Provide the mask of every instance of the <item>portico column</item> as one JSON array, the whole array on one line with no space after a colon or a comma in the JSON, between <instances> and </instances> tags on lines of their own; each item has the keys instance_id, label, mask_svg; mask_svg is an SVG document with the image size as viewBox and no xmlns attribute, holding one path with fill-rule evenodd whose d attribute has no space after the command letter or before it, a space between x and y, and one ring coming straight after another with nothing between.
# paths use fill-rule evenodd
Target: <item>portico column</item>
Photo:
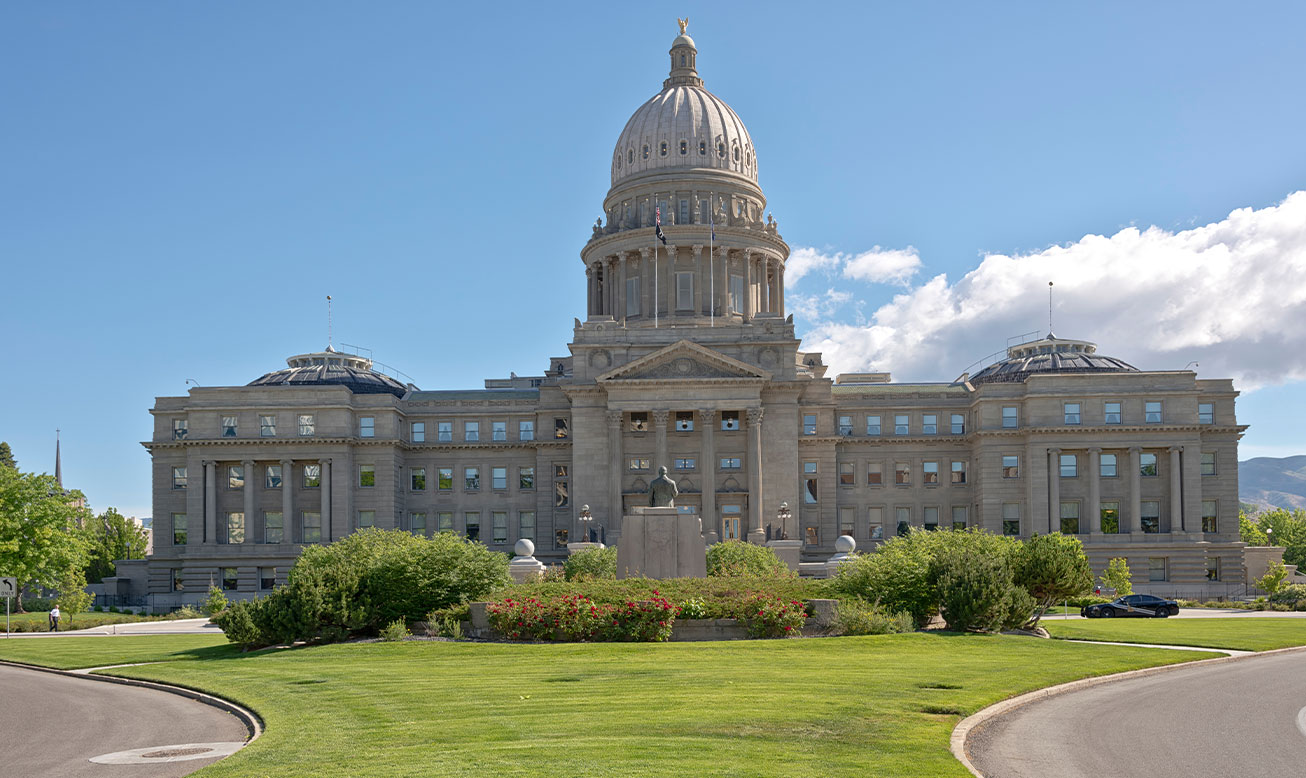
<instances>
[{"instance_id":1,"label":"portico column","mask_svg":"<svg viewBox=\"0 0 1306 778\"><path fill-rule=\"evenodd\" d=\"M662 291L667 302L667 317L674 316L676 309L675 266L677 255L677 247L670 244L667 248L668 259L662 272L664 281Z\"/></svg>"},{"instance_id":2,"label":"portico column","mask_svg":"<svg viewBox=\"0 0 1306 778\"><path fill-rule=\"evenodd\" d=\"M207 543L217 543L216 500L216 463L210 460L204 462L204 481L205 487L204 532L203 541Z\"/></svg>"},{"instance_id":3,"label":"portico column","mask_svg":"<svg viewBox=\"0 0 1306 778\"><path fill-rule=\"evenodd\" d=\"M707 298L706 283L706 270L703 258L704 245L696 244L692 246L694 257L695 275L693 301L693 308L695 315L701 315L704 311L703 301Z\"/></svg>"},{"instance_id":4,"label":"portico column","mask_svg":"<svg viewBox=\"0 0 1306 778\"><path fill-rule=\"evenodd\" d=\"M729 252L727 248L717 252L721 255L715 259L714 271L716 276L715 287L715 297L713 305L717 315L725 315L728 311L729 292L728 287L728 264Z\"/></svg>"},{"instance_id":5,"label":"portico column","mask_svg":"<svg viewBox=\"0 0 1306 778\"><path fill-rule=\"evenodd\" d=\"M784 304L784 267L783 262L777 262L777 293L776 308L778 313L783 317L785 313Z\"/></svg>"},{"instance_id":6,"label":"portico column","mask_svg":"<svg viewBox=\"0 0 1306 778\"><path fill-rule=\"evenodd\" d=\"M763 483L762 474L761 427L763 416L763 408L747 408L748 438L749 529L747 535L749 543L765 544L765 531L762 525L762 495Z\"/></svg>"},{"instance_id":7,"label":"portico column","mask_svg":"<svg viewBox=\"0 0 1306 778\"><path fill-rule=\"evenodd\" d=\"M606 524L607 528L615 528L620 518L624 513L624 507L622 503L622 476L624 468L624 456L622 448L622 429L624 413L620 411L608 411L606 415L609 438L610 488L609 509Z\"/></svg>"},{"instance_id":8,"label":"portico column","mask_svg":"<svg viewBox=\"0 0 1306 778\"><path fill-rule=\"evenodd\" d=\"M593 265L586 265L587 294L587 318L595 315L595 293L594 270Z\"/></svg>"},{"instance_id":9,"label":"portico column","mask_svg":"<svg viewBox=\"0 0 1306 778\"><path fill-rule=\"evenodd\" d=\"M1170 526L1170 532L1183 532L1187 530L1184 526L1181 461L1181 448L1177 446L1169 447L1170 459Z\"/></svg>"},{"instance_id":10,"label":"portico column","mask_svg":"<svg viewBox=\"0 0 1306 778\"><path fill-rule=\"evenodd\" d=\"M742 302L744 318L746 321L752 318L753 311L752 296L753 270L753 253L745 250L744 255L744 298Z\"/></svg>"},{"instance_id":11,"label":"portico column","mask_svg":"<svg viewBox=\"0 0 1306 778\"><path fill-rule=\"evenodd\" d=\"M282 472L282 543L292 542L294 538L293 529L297 524L294 519L293 488L293 459L284 459L280 461Z\"/></svg>"},{"instance_id":12,"label":"portico column","mask_svg":"<svg viewBox=\"0 0 1306 778\"><path fill-rule=\"evenodd\" d=\"M654 410L651 415L655 428L655 456L656 460L652 465L652 471L656 474L659 467L666 466L670 469L667 459L667 427L669 419L669 410Z\"/></svg>"},{"instance_id":13,"label":"portico column","mask_svg":"<svg viewBox=\"0 0 1306 778\"><path fill-rule=\"evenodd\" d=\"M627 264L628 252L621 252L619 255L620 273L619 280L619 302L617 315L620 321L625 322L628 308L627 295L627 275L628 271Z\"/></svg>"},{"instance_id":14,"label":"portico column","mask_svg":"<svg viewBox=\"0 0 1306 778\"><path fill-rule=\"evenodd\" d=\"M1048 533L1060 530L1060 469L1059 462L1061 450L1054 448L1048 450L1049 462L1048 466L1049 520Z\"/></svg>"},{"instance_id":15,"label":"portico column","mask_svg":"<svg viewBox=\"0 0 1306 778\"><path fill-rule=\"evenodd\" d=\"M1130 498L1131 502L1129 522L1131 533L1142 533L1141 518L1141 476L1140 472L1141 462L1141 447L1130 447Z\"/></svg>"},{"instance_id":16,"label":"portico column","mask_svg":"<svg viewBox=\"0 0 1306 778\"><path fill-rule=\"evenodd\" d=\"M1089 535L1101 535L1100 484L1100 466L1101 448L1095 447L1089 450L1090 455L1089 462L1090 471L1089 480L1088 510L1090 519Z\"/></svg>"},{"instance_id":17,"label":"portico column","mask_svg":"<svg viewBox=\"0 0 1306 778\"><path fill-rule=\"evenodd\" d=\"M716 530L715 517L716 459L714 437L717 420L717 409L702 409L698 412L702 427L701 468L701 505L700 513L705 533Z\"/></svg>"},{"instance_id":18,"label":"portico column","mask_svg":"<svg viewBox=\"0 0 1306 778\"><path fill-rule=\"evenodd\" d=\"M641 257L640 266L640 275L641 281L640 285L641 303L640 316L645 319L653 319L653 312L649 303L652 293L653 277L651 273L651 250L647 248L641 248L639 252Z\"/></svg>"},{"instance_id":19,"label":"portico column","mask_svg":"<svg viewBox=\"0 0 1306 778\"><path fill-rule=\"evenodd\" d=\"M244 472L243 507L245 519L245 532L242 543L253 543L253 537L255 506L255 461L245 459L242 463Z\"/></svg>"},{"instance_id":20,"label":"portico column","mask_svg":"<svg viewBox=\"0 0 1306 778\"><path fill-rule=\"evenodd\" d=\"M607 298L608 313L615 319L619 318L618 303L620 295L620 290L618 286L618 259L614 256L605 260L605 277L609 291Z\"/></svg>"},{"instance_id":21,"label":"portico column","mask_svg":"<svg viewBox=\"0 0 1306 778\"><path fill-rule=\"evenodd\" d=\"M322 528L321 536L326 543L331 542L331 459L319 459L320 471L320 494L321 498L320 517Z\"/></svg>"},{"instance_id":22,"label":"portico column","mask_svg":"<svg viewBox=\"0 0 1306 778\"><path fill-rule=\"evenodd\" d=\"M763 255L760 261L761 271L761 291L762 297L760 311L770 313L770 257Z\"/></svg>"}]
</instances>

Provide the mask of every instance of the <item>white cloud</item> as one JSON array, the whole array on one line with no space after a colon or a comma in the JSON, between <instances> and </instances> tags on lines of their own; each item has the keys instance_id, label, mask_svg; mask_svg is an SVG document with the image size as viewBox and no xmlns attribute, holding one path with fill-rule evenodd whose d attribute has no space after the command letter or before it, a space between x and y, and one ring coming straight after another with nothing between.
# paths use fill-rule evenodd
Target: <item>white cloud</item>
<instances>
[{"instance_id":1,"label":"white cloud","mask_svg":"<svg viewBox=\"0 0 1306 778\"><path fill-rule=\"evenodd\" d=\"M795 284L803 277L813 271L822 270L827 271L837 266L841 261L843 254L830 255L824 254L813 248L807 247L801 247L793 250L785 264L785 282L790 285Z\"/></svg>"},{"instance_id":2,"label":"white cloud","mask_svg":"<svg viewBox=\"0 0 1306 778\"><path fill-rule=\"evenodd\" d=\"M906 286L911 279L919 270L922 264L916 249L910 246L904 250L887 250L875 245L871 250L855 256L848 260L843 266L843 277L851 279L879 283L888 283Z\"/></svg>"},{"instance_id":3,"label":"white cloud","mask_svg":"<svg viewBox=\"0 0 1306 778\"><path fill-rule=\"evenodd\" d=\"M861 323L833 320L831 289L807 320L812 326L804 335L804 349L823 352L831 371L891 370L899 380L950 380L991 353L1004 349L1007 337L1047 327L1047 281L1055 281L1055 328L1059 336L1095 341L1101 353L1119 357L1143 369L1177 369L1197 360L1203 377L1233 377L1241 389L1306 378L1306 190L1270 208L1237 210L1219 222L1183 231L1127 228L1109 237L1091 234L1074 243L1023 256L989 255L955 284L941 274L896 296ZM911 256L916 264L899 263L905 281L920 264L913 250L886 252L877 248L856 257L809 255L805 269L844 267L844 277L863 279L853 263L868 255L866 277L893 278L891 261L878 259L890 253Z\"/></svg>"}]
</instances>

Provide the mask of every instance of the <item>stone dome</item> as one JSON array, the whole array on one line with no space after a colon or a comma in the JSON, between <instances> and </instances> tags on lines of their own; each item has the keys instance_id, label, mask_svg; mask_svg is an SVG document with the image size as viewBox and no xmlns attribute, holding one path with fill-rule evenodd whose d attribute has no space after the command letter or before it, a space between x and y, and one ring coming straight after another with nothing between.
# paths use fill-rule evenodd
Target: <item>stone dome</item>
<instances>
[{"instance_id":1,"label":"stone dome","mask_svg":"<svg viewBox=\"0 0 1306 778\"><path fill-rule=\"evenodd\" d=\"M314 386L337 385L344 386L356 394L391 394L402 398L409 388L394 378L374 370L370 360L355 355L343 354L329 347L326 351L294 356L287 359L288 367L265 374L250 382L247 386Z\"/></svg>"},{"instance_id":2,"label":"stone dome","mask_svg":"<svg viewBox=\"0 0 1306 778\"><path fill-rule=\"evenodd\" d=\"M621 133L614 149L611 173L612 186L643 175L698 168L733 173L745 177L756 185L758 178L758 166L750 135L739 117L729 105L706 89L696 70L696 48L692 39L683 33L674 40L671 50L671 71L661 90L636 110Z\"/></svg>"},{"instance_id":3,"label":"stone dome","mask_svg":"<svg viewBox=\"0 0 1306 778\"><path fill-rule=\"evenodd\" d=\"M1023 382L1028 376L1038 374L1138 372L1137 368L1117 358L1096 354L1096 344L1085 341L1061 339L1049 332L1046 338L1009 347L1006 359L987 366L969 378L971 384Z\"/></svg>"}]
</instances>

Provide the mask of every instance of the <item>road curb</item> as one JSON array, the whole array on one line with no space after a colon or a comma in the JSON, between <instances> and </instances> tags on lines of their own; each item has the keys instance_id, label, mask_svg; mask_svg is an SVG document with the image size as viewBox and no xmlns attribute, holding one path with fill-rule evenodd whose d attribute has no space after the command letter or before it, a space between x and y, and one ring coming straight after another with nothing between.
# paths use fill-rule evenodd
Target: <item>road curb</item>
<instances>
[{"instance_id":1,"label":"road curb","mask_svg":"<svg viewBox=\"0 0 1306 778\"><path fill-rule=\"evenodd\" d=\"M966 752L967 740L976 729L997 717L1034 702L1067 693L1119 681L1159 674L1200 665L1207 665L1243 661L1258 657L1306 651L1306 645L1258 652L1196 660L1082 679L1044 688L1009 698L989 706L962 720L953 730L950 740L950 750L975 778L986 778L970 760ZM1190 649L1193 647L1175 646L1171 649Z\"/></svg>"},{"instance_id":2,"label":"road curb","mask_svg":"<svg viewBox=\"0 0 1306 778\"><path fill-rule=\"evenodd\" d=\"M264 729L261 719L257 714L229 700L190 688L151 681L114 676L96 675L69 670L58 669L7 660L0 660L0 666L7 666L81 679L86 679L156 690L181 696L209 705L232 714L244 723L249 734L245 742L246 746L260 737ZM138 663L144 665L154 663Z\"/></svg>"}]
</instances>

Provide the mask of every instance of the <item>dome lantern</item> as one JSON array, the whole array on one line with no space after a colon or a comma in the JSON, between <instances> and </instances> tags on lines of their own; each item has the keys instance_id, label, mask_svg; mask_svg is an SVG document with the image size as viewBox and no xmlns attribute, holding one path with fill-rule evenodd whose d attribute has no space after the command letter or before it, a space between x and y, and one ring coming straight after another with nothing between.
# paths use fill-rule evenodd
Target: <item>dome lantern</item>
<instances>
[{"instance_id":1,"label":"dome lantern","mask_svg":"<svg viewBox=\"0 0 1306 778\"><path fill-rule=\"evenodd\" d=\"M670 50L671 64L669 78L664 81L664 89L673 86L690 86L703 87L703 80L697 75L696 64L696 47L694 41L686 32L688 17L684 19L677 19L680 29L680 33L675 39Z\"/></svg>"}]
</instances>

